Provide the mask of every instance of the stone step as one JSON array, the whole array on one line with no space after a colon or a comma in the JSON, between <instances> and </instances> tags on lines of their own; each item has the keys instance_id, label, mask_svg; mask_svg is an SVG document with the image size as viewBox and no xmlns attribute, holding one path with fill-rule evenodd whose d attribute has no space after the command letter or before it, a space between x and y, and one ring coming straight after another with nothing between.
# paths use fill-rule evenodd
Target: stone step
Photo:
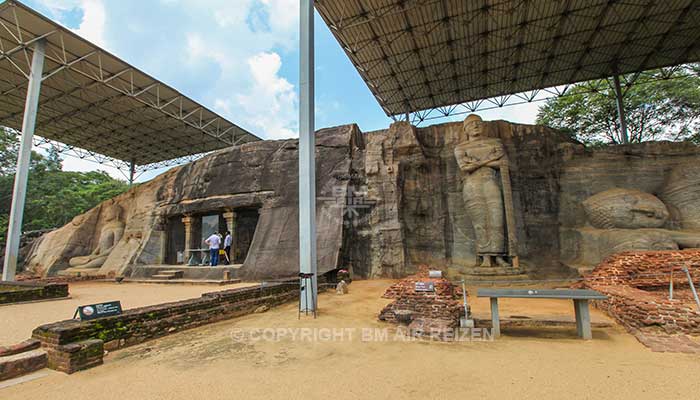
<instances>
[{"instance_id":1,"label":"stone step","mask_svg":"<svg viewBox=\"0 0 700 400\"><path fill-rule=\"evenodd\" d=\"M152 276L153 279L159 279L157 280L166 279L177 279L176 275L172 274L157 274Z\"/></svg>"},{"instance_id":2,"label":"stone step","mask_svg":"<svg viewBox=\"0 0 700 400\"><path fill-rule=\"evenodd\" d=\"M161 270L157 272L160 274L182 274L185 272L181 270Z\"/></svg>"},{"instance_id":3,"label":"stone step","mask_svg":"<svg viewBox=\"0 0 700 400\"><path fill-rule=\"evenodd\" d=\"M241 279L220 280L202 279L154 279L154 276L149 279L141 279L127 278L122 282L129 283L137 283L160 284L170 284L193 285L220 285L220 286L240 283Z\"/></svg>"},{"instance_id":4,"label":"stone step","mask_svg":"<svg viewBox=\"0 0 700 400\"><path fill-rule=\"evenodd\" d=\"M0 381L14 378L42 369L47 367L48 360L46 351L41 349L33 350L8 356L0 357Z\"/></svg>"},{"instance_id":5,"label":"stone step","mask_svg":"<svg viewBox=\"0 0 700 400\"><path fill-rule=\"evenodd\" d=\"M160 270L152 277L159 279L173 279L180 278L184 277L184 271L178 270Z\"/></svg>"}]
</instances>

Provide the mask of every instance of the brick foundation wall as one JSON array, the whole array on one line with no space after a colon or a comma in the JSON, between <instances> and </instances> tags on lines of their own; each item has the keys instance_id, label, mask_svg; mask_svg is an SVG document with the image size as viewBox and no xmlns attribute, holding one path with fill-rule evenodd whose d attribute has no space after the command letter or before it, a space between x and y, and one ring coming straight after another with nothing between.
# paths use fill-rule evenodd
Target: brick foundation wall
<instances>
[{"instance_id":1,"label":"brick foundation wall","mask_svg":"<svg viewBox=\"0 0 700 400\"><path fill-rule=\"evenodd\" d=\"M0 357L4 357L21 353L37 349L41 347L41 342L35 339L29 339L22 342L13 345L7 346L0 346Z\"/></svg>"},{"instance_id":2,"label":"brick foundation wall","mask_svg":"<svg viewBox=\"0 0 700 400\"><path fill-rule=\"evenodd\" d=\"M98 366L103 363L104 349L104 341L97 339L91 339L87 340L53 347L51 346L46 347L46 351L48 356L48 368L71 374L83 370Z\"/></svg>"},{"instance_id":3,"label":"brick foundation wall","mask_svg":"<svg viewBox=\"0 0 700 400\"><path fill-rule=\"evenodd\" d=\"M379 320L395 323L409 323L416 320L440 320L449 321L448 325L452 327L457 325L460 317L465 312L460 297L456 295L456 288L449 280L442 278L428 278L428 266L421 266L416 274L408 277L390 286L382 297L396 299L380 312ZM435 292L415 292L415 282L434 282Z\"/></svg>"},{"instance_id":4,"label":"brick foundation wall","mask_svg":"<svg viewBox=\"0 0 700 400\"><path fill-rule=\"evenodd\" d=\"M2 357L0 357L0 381L15 378L47 367L47 353L42 350L31 350L24 353Z\"/></svg>"},{"instance_id":5,"label":"brick foundation wall","mask_svg":"<svg viewBox=\"0 0 700 400\"><path fill-rule=\"evenodd\" d=\"M24 282L15 282L11 283L0 283L0 304L7 304L66 297L69 295L68 284L62 283L46 283Z\"/></svg>"},{"instance_id":6,"label":"brick foundation wall","mask_svg":"<svg viewBox=\"0 0 700 400\"><path fill-rule=\"evenodd\" d=\"M36 275L22 274L16 277L18 282L39 283L67 283L82 282L108 279L107 275L93 275L71 276L58 276L44 277Z\"/></svg>"},{"instance_id":7,"label":"brick foundation wall","mask_svg":"<svg viewBox=\"0 0 700 400\"><path fill-rule=\"evenodd\" d=\"M674 284L678 287L689 287L686 276L680 269L684 266L688 267L694 282L700 281L700 250L695 249L691 250L653 251L642 251L618 253L607 258L586 277L586 281L597 281L601 284L608 285L621 285L639 288L655 288L668 287L671 269L674 273Z\"/></svg>"},{"instance_id":8,"label":"brick foundation wall","mask_svg":"<svg viewBox=\"0 0 700 400\"><path fill-rule=\"evenodd\" d=\"M594 305L604 311L626 327L633 329L654 329L669 334L685 333L695 335L700 334L700 312L687 294L689 286L685 273L680 270L684 266L688 267L696 286L700 281L700 249L676 251L647 251L619 253L608 257L584 279L585 286L610 296L606 301L595 301ZM677 291L673 301L668 299L668 290L671 271L674 275L674 289Z\"/></svg>"},{"instance_id":9,"label":"brick foundation wall","mask_svg":"<svg viewBox=\"0 0 700 400\"><path fill-rule=\"evenodd\" d=\"M68 320L40 326L33 331L33 338L40 340L49 357L49 367L67 373L71 373L98 365L102 362L102 348L110 350L133 345L176 332L251 313L257 308L263 305L270 307L298 299L298 282L270 283L263 287L258 286L207 293L198 298L127 310L121 315L89 321Z\"/></svg>"}]
</instances>

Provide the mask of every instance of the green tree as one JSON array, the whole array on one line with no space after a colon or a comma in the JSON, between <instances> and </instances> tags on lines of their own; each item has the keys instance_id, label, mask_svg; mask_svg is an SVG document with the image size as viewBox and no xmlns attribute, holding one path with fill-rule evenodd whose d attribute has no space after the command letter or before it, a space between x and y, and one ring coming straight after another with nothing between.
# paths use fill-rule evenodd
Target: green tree
<instances>
[{"instance_id":1,"label":"green tree","mask_svg":"<svg viewBox=\"0 0 700 400\"><path fill-rule=\"evenodd\" d=\"M19 143L16 137L8 128L0 127L2 130L0 133L0 175L13 174L16 166L16 159L19 148Z\"/></svg>"},{"instance_id":2,"label":"green tree","mask_svg":"<svg viewBox=\"0 0 700 400\"><path fill-rule=\"evenodd\" d=\"M62 171L61 160L58 153L52 149L46 156L32 151L23 222L23 231L47 229L63 226L75 216L92 208L101 202L124 192L129 187L125 182L113 178L103 171L81 172ZM4 247L7 230L14 180L18 147L18 136L8 129L4 129L0 134L0 246Z\"/></svg>"},{"instance_id":3,"label":"green tree","mask_svg":"<svg viewBox=\"0 0 700 400\"><path fill-rule=\"evenodd\" d=\"M700 143L700 77L698 65L689 65L675 70L670 74L657 71L639 76L624 94L624 103L629 139L631 143L653 140L690 140ZM567 131L575 138L585 143L594 144L616 144L622 142L614 92L611 82L600 80L574 86L566 96L550 99L539 110L536 123Z\"/></svg>"}]
</instances>

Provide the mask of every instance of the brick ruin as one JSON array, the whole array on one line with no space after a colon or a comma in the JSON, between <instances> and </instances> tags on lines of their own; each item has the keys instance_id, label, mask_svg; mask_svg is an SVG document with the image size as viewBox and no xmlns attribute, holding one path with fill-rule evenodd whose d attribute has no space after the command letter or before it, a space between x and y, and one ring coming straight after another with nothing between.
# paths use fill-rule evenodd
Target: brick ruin
<instances>
[{"instance_id":1,"label":"brick ruin","mask_svg":"<svg viewBox=\"0 0 700 400\"><path fill-rule=\"evenodd\" d=\"M127 310L123 314L89 321L68 320L40 326L33 331L33 338L41 342L41 348L48 354L48 367L69 374L102 364L105 349L112 350L141 343L156 338L200 326L252 313L261 306L271 307L298 299L298 281L285 282L269 283L263 286L246 287L202 294L201 298L196 298Z\"/></svg>"},{"instance_id":2,"label":"brick ruin","mask_svg":"<svg viewBox=\"0 0 700 400\"><path fill-rule=\"evenodd\" d=\"M68 284L64 283L30 282L0 282L0 304L9 304L45 300L63 298L69 296Z\"/></svg>"},{"instance_id":3,"label":"brick ruin","mask_svg":"<svg viewBox=\"0 0 700 400\"><path fill-rule=\"evenodd\" d=\"M417 273L395 283L386 290L382 297L395 300L383 309L379 315L379 320L399 324L408 325L410 335L442 338L459 325L460 317L464 316L464 309L461 299L461 291L446 278L429 278L429 272L430 268L425 265L420 265ZM434 285L434 291L416 291L417 282Z\"/></svg>"},{"instance_id":4,"label":"brick ruin","mask_svg":"<svg viewBox=\"0 0 700 400\"><path fill-rule=\"evenodd\" d=\"M596 306L614 318L643 343L655 351L678 351L694 353L700 353L700 345L686 335L700 335L700 312L695 304L687 278L682 268L687 266L696 285L700 280L700 249L691 249L680 251L643 251L618 253L607 258L584 278L584 285L609 296L609 300L593 302ZM673 273L673 299L669 299L669 284Z\"/></svg>"}]
</instances>

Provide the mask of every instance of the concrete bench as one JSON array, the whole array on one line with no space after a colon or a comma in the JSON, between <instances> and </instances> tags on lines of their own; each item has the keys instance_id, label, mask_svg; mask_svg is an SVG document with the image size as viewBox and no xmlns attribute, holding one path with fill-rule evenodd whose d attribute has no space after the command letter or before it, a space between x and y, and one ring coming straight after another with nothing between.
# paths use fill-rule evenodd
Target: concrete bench
<instances>
[{"instance_id":1,"label":"concrete bench","mask_svg":"<svg viewBox=\"0 0 700 400\"><path fill-rule=\"evenodd\" d=\"M564 289L477 289L477 297L490 297L492 325L492 334L495 338L500 336L500 325L498 307L498 298L529 298L552 299L564 299L573 300L576 319L577 333L580 338L587 340L592 339L589 307L588 300L604 300L608 297L594 290Z\"/></svg>"}]
</instances>

